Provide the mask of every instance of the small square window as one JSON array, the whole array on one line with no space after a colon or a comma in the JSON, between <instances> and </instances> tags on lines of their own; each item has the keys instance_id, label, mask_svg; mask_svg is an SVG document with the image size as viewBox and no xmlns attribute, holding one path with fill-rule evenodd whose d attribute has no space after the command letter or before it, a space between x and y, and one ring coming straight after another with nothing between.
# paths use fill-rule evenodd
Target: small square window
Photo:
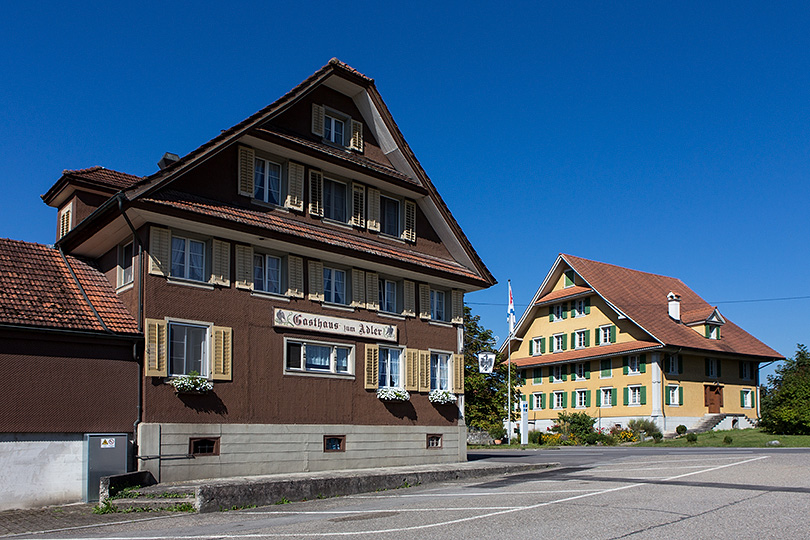
<instances>
[{"instance_id":1,"label":"small square window","mask_svg":"<svg viewBox=\"0 0 810 540\"><path fill-rule=\"evenodd\" d=\"M345 452L346 435L328 435L324 437L324 452Z\"/></svg>"},{"instance_id":2,"label":"small square window","mask_svg":"<svg viewBox=\"0 0 810 540\"><path fill-rule=\"evenodd\" d=\"M189 454L195 456L219 456L219 447L220 439L216 437L214 438L189 438Z\"/></svg>"},{"instance_id":3,"label":"small square window","mask_svg":"<svg viewBox=\"0 0 810 540\"><path fill-rule=\"evenodd\" d=\"M427 434L427 441L426 445L428 449L438 449L442 448L442 435L434 434Z\"/></svg>"}]
</instances>

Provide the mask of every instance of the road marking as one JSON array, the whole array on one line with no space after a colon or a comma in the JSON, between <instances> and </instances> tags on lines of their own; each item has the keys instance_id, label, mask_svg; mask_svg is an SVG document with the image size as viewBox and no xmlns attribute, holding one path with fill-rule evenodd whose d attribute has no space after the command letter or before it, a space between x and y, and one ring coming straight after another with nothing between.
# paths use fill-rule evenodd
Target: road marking
<instances>
[{"instance_id":1,"label":"road marking","mask_svg":"<svg viewBox=\"0 0 810 540\"><path fill-rule=\"evenodd\" d=\"M384 499L407 498L460 497L469 497L492 496L494 491L488 491L486 492L475 492L471 493L467 492L459 493L434 493L412 494L380 495L376 496L366 495L356 495L346 498L357 499ZM595 489L567 489L563 490L547 490L525 491L509 491L507 495L528 495L548 493L575 493L599 491Z\"/></svg>"}]
</instances>

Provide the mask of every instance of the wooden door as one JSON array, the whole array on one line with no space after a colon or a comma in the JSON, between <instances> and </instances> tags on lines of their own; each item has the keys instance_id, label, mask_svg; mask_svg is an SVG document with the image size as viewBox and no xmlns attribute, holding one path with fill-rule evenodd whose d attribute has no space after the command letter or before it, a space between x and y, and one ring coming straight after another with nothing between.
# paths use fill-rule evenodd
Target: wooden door
<instances>
[{"instance_id":1,"label":"wooden door","mask_svg":"<svg viewBox=\"0 0 810 540\"><path fill-rule=\"evenodd\" d=\"M720 413L723 402L723 396L722 387L718 385L704 385L705 399L705 404L708 408L708 414L716 414Z\"/></svg>"}]
</instances>

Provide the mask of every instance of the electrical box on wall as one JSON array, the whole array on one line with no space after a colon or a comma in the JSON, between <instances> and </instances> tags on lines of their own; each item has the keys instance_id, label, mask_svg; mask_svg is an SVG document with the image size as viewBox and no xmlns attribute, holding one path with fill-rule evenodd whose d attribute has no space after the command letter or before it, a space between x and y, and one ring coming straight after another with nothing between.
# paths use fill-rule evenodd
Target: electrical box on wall
<instances>
[{"instance_id":1,"label":"electrical box on wall","mask_svg":"<svg viewBox=\"0 0 810 540\"><path fill-rule=\"evenodd\" d=\"M84 438L85 454L84 483L83 496L84 502L94 502L99 500L100 477L126 473L128 460L128 436L124 434L85 434Z\"/></svg>"}]
</instances>

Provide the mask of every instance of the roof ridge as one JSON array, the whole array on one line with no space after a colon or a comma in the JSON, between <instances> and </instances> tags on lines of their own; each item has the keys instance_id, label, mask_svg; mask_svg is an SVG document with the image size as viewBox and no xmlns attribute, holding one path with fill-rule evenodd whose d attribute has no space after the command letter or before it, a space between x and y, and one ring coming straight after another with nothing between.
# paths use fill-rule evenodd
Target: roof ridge
<instances>
[{"instance_id":1,"label":"roof ridge","mask_svg":"<svg viewBox=\"0 0 810 540\"><path fill-rule=\"evenodd\" d=\"M566 258L570 258L589 263L592 263L617 269L632 272L675 280L683 284L681 279L671 276L630 268L610 263L607 263L573 255L564 253L559 254L568 262Z\"/></svg>"}]
</instances>

